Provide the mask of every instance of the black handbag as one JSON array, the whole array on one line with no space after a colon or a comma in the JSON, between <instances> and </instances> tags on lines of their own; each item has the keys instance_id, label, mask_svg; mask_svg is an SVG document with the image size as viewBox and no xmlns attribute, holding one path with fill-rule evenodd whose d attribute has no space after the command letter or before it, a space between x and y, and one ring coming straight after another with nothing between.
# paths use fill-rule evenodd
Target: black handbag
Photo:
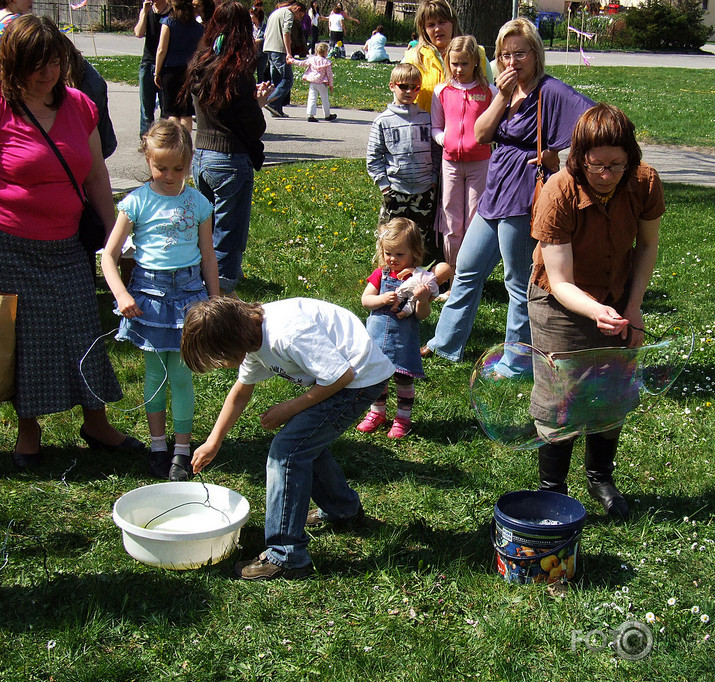
<instances>
[{"instance_id":1,"label":"black handbag","mask_svg":"<svg viewBox=\"0 0 715 682\"><path fill-rule=\"evenodd\" d=\"M82 245L87 252L91 262L94 262L96 252L104 246L106 233L104 223L99 215L80 190L79 186L63 156L52 140L23 102L22 106L26 114L41 133L58 158L82 202L84 207L80 219L78 229L78 237Z\"/></svg>"}]
</instances>

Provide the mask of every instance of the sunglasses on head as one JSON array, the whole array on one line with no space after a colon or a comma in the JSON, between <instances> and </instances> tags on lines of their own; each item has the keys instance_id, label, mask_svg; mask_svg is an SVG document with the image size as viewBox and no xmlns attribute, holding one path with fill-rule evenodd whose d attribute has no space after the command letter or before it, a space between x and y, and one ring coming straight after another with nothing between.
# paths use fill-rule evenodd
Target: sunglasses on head
<instances>
[{"instance_id":1,"label":"sunglasses on head","mask_svg":"<svg viewBox=\"0 0 715 682\"><path fill-rule=\"evenodd\" d=\"M413 84L397 83L396 86L404 92L410 91L419 91L422 87L418 84Z\"/></svg>"}]
</instances>

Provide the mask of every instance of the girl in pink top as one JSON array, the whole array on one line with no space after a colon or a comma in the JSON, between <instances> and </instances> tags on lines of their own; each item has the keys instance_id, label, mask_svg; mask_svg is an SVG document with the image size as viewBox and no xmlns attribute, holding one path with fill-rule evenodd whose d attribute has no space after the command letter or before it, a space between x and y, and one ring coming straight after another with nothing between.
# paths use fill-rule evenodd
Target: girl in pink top
<instances>
[{"instance_id":1,"label":"girl in pink top","mask_svg":"<svg viewBox=\"0 0 715 682\"><path fill-rule=\"evenodd\" d=\"M307 104L307 116L309 122L318 122L316 116L318 95L320 95L325 121L332 121L337 118L336 114L331 114L328 94L328 90L333 91L333 77L331 61L327 57L329 47L326 42L317 43L315 50L316 54L311 56L304 60L292 60L294 65L306 69L302 79L309 83L309 90Z\"/></svg>"},{"instance_id":2,"label":"girl in pink top","mask_svg":"<svg viewBox=\"0 0 715 682\"><path fill-rule=\"evenodd\" d=\"M454 268L464 235L476 212L478 200L485 187L487 171L491 152L489 144L477 144L474 134L474 122L487 108L492 100L493 92L481 70L478 44L473 36L460 36L451 40L445 56L446 73L447 81L437 86L434 91L432 103L432 135L435 141L443 147L442 176L442 207L443 211L442 230L444 241L443 249L446 261Z\"/></svg>"}]
</instances>

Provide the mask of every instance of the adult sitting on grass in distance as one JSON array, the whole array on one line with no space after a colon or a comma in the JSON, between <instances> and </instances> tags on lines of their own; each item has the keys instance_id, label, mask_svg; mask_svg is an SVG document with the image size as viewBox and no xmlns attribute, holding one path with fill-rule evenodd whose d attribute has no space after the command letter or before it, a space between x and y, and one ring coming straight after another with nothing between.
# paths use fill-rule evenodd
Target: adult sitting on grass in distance
<instances>
[{"instance_id":1,"label":"adult sitting on grass in distance","mask_svg":"<svg viewBox=\"0 0 715 682\"><path fill-rule=\"evenodd\" d=\"M18 294L16 337L16 394L12 403L18 415L18 436L13 455L14 464L22 469L38 464L41 458L41 430L37 417L82 406L84 421L79 433L91 448L144 450L142 443L117 431L108 422L103 402L120 400L122 393L102 345L84 359L80 373L80 361L98 336L102 334L92 273L86 253L77 236L83 203L61 163L38 127L49 132L89 202L100 215L108 234L114 222L114 205L97 127L97 109L86 95L65 85L68 67L64 36L49 18L28 14L14 19L0 41L0 145L2 160L0 167L0 291Z\"/></svg>"},{"instance_id":2,"label":"adult sitting on grass in distance","mask_svg":"<svg viewBox=\"0 0 715 682\"><path fill-rule=\"evenodd\" d=\"M534 253L534 266L527 296L533 346L547 354L616 346L639 347L644 341L644 322L640 307L657 258L659 225L665 208L662 184L655 170L641 161L641 151L635 137L634 126L620 109L606 104L598 104L584 113L574 128L567 165L547 182L538 201L531 235L540 241ZM567 493L566 481L575 438L556 439L561 396L556 396L559 405L550 400L549 377L543 378L535 365L530 412L534 416L537 432L546 444L539 449L540 489ZM589 493L600 502L609 516L628 516L628 504L613 482L612 474L621 426L585 435L585 468ZM618 424L635 405L625 400L620 413L600 416L609 424ZM588 382L590 377L580 376L580 381Z\"/></svg>"},{"instance_id":3,"label":"adult sitting on grass in distance","mask_svg":"<svg viewBox=\"0 0 715 682\"><path fill-rule=\"evenodd\" d=\"M238 379L228 395L214 427L205 443L196 449L191 463L196 474L214 459L225 437L246 408L256 383L277 375L309 389L297 397L272 406L260 416L261 425L268 431L284 426L272 440L267 461L265 537L267 548L257 559L237 563L233 571L238 579L304 578L313 571L305 526L328 522L349 527L365 517L358 494L349 486L328 448L381 394L395 368L372 341L361 321L352 313L333 304L314 299L296 298L259 305L228 298L218 298L192 306L186 317L181 346L183 359L194 372L223 368L239 368ZM309 513L311 496L319 508Z\"/></svg>"},{"instance_id":4,"label":"adult sitting on grass in distance","mask_svg":"<svg viewBox=\"0 0 715 682\"><path fill-rule=\"evenodd\" d=\"M387 38L383 33L383 25L378 25L372 33L371 37L365 44L363 48L367 61L373 63L390 62L389 56L385 48L387 42Z\"/></svg>"},{"instance_id":5,"label":"adult sitting on grass in distance","mask_svg":"<svg viewBox=\"0 0 715 682\"><path fill-rule=\"evenodd\" d=\"M183 96L191 96L196 114L197 130L192 172L195 186L214 206L213 241L219 267L219 283L223 294L232 294L243 277L242 260L247 245L255 170L261 169L265 156L261 138L267 128L261 109L273 87L264 82L257 88L253 74L256 67L256 57L249 11L236 0L227 0L218 6L206 28L204 37L189 66Z\"/></svg>"}]
</instances>

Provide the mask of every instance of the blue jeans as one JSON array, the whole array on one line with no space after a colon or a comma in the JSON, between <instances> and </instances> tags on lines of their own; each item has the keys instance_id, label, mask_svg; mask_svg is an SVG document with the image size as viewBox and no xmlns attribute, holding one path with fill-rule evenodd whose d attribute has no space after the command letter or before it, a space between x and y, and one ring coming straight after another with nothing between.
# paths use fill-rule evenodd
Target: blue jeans
<instances>
[{"instance_id":1,"label":"blue jeans","mask_svg":"<svg viewBox=\"0 0 715 682\"><path fill-rule=\"evenodd\" d=\"M267 56L270 69L270 79L275 88L267 101L276 109L282 113L282 107L289 103L291 89L294 81L292 66L286 62L286 54L284 53L269 51L263 52Z\"/></svg>"},{"instance_id":2,"label":"blue jeans","mask_svg":"<svg viewBox=\"0 0 715 682\"><path fill-rule=\"evenodd\" d=\"M254 178L254 171L248 154L242 153L231 154L201 149L197 149L193 157L192 172L195 186L214 206L213 241L218 263L220 288L228 293L234 291L239 281L243 279L242 260L246 248L249 228Z\"/></svg>"},{"instance_id":3,"label":"blue jeans","mask_svg":"<svg viewBox=\"0 0 715 682\"><path fill-rule=\"evenodd\" d=\"M300 568L312 563L307 549L308 537L304 529L311 496L327 519L349 519L356 515L360 506L359 496L347 483L341 469L327 447L344 433L383 392L386 381L372 386L359 389L344 388L332 396L292 417L274 438L269 451L267 462L265 537L268 558L272 563L289 568Z\"/></svg>"},{"instance_id":4,"label":"blue jeans","mask_svg":"<svg viewBox=\"0 0 715 682\"><path fill-rule=\"evenodd\" d=\"M140 136L143 136L149 129L153 123L155 118L155 111L158 97L160 109L163 108L161 100L161 91L157 89L154 80L155 66L153 63L141 62L139 68L139 86L140 108Z\"/></svg>"},{"instance_id":5,"label":"blue jeans","mask_svg":"<svg viewBox=\"0 0 715 682\"><path fill-rule=\"evenodd\" d=\"M524 215L488 220L476 214L465 235L456 263L456 273L449 298L442 311L433 338L426 344L437 354L455 362L461 360L475 320L485 283L500 259L504 259L504 283L509 296L505 342L531 343L531 338L527 306L527 290L535 242L530 235L530 215ZM500 374L510 377L523 373L526 368L520 367L507 352L496 368Z\"/></svg>"}]
</instances>

